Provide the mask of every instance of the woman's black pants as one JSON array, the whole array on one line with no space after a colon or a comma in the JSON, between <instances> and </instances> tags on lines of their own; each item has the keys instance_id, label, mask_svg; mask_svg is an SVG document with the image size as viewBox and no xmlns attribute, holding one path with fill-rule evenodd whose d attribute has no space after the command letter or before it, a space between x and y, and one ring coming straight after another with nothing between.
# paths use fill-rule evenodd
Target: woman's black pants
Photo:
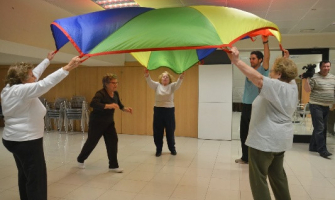
<instances>
[{"instance_id":1,"label":"woman's black pants","mask_svg":"<svg viewBox=\"0 0 335 200\"><path fill-rule=\"evenodd\" d=\"M2 140L4 145L13 155L17 166L18 172L18 181L20 196L21 200L47 200L47 178L46 165L44 156L43 145L43 138L39 139L19 142L14 141Z\"/></svg>"},{"instance_id":2,"label":"woman's black pants","mask_svg":"<svg viewBox=\"0 0 335 200\"><path fill-rule=\"evenodd\" d=\"M95 120L90 120L89 124L88 137L77 159L78 162L83 163L87 159L98 143L101 137L103 136L105 142L107 153L109 160L109 168L117 168L119 167L117 158L118 144L118 138L114 122L110 123L111 122L107 123L101 119L93 119Z\"/></svg>"},{"instance_id":3,"label":"woman's black pants","mask_svg":"<svg viewBox=\"0 0 335 200\"><path fill-rule=\"evenodd\" d=\"M174 107L170 108L160 107L154 107L153 128L153 134L154 140L156 147L156 152L161 152L162 150L163 144L164 128L165 130L168 147L171 152L175 151L175 140L174 133L176 125L175 124L175 109Z\"/></svg>"}]
</instances>

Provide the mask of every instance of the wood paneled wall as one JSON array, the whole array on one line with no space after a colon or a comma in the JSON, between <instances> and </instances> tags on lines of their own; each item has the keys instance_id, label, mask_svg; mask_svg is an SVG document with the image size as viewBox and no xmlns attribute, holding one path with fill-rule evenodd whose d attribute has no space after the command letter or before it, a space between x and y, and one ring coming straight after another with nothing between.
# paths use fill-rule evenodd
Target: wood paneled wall
<instances>
[{"instance_id":1,"label":"wood paneled wall","mask_svg":"<svg viewBox=\"0 0 335 200\"><path fill-rule=\"evenodd\" d=\"M122 102L125 106L133 108L133 114L125 113L117 110L114 117L118 133L144 135L152 135L153 109L155 98L154 91L148 87L143 74L144 68L135 63L124 66L116 67L86 67L82 66L70 72L69 76L67 77L43 96L51 103L58 97L64 97L68 99L75 95L85 96L89 103L96 92L102 88L102 77L107 73L113 73L117 75L119 84L118 89ZM194 137L198 137L198 66L194 66L186 71L184 80L181 86L175 93L176 136ZM154 81L158 81L158 77L162 72L167 71L173 75L176 81L179 75L174 73L168 68L160 68L149 72ZM43 74L42 79L64 65L50 65ZM5 77L9 66L0 66L0 77L3 81Z\"/></svg>"}]
</instances>

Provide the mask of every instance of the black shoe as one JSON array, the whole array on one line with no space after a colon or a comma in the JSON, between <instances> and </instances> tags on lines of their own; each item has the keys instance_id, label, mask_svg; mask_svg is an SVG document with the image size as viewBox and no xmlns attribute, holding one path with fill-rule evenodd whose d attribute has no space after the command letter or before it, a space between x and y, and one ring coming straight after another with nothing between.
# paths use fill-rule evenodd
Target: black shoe
<instances>
[{"instance_id":1,"label":"black shoe","mask_svg":"<svg viewBox=\"0 0 335 200\"><path fill-rule=\"evenodd\" d=\"M332 155L332 154L326 151L319 153L321 157L325 158L329 158L327 157Z\"/></svg>"},{"instance_id":2,"label":"black shoe","mask_svg":"<svg viewBox=\"0 0 335 200\"><path fill-rule=\"evenodd\" d=\"M174 151L171 151L172 156L173 155L177 155L177 153L174 149Z\"/></svg>"},{"instance_id":3,"label":"black shoe","mask_svg":"<svg viewBox=\"0 0 335 200\"><path fill-rule=\"evenodd\" d=\"M156 152L155 156L158 157L162 156L161 155L161 152Z\"/></svg>"},{"instance_id":4,"label":"black shoe","mask_svg":"<svg viewBox=\"0 0 335 200\"><path fill-rule=\"evenodd\" d=\"M329 155L329 156L333 155L333 154L327 151L327 152Z\"/></svg>"}]
</instances>

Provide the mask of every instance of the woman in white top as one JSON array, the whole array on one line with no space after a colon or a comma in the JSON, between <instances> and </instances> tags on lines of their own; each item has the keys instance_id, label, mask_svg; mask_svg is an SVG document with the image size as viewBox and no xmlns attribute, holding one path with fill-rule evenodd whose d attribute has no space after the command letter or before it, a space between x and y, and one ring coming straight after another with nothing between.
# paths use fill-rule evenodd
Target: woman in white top
<instances>
[{"instance_id":1,"label":"woman in white top","mask_svg":"<svg viewBox=\"0 0 335 200\"><path fill-rule=\"evenodd\" d=\"M75 57L66 65L48 76L42 80L36 82L54 57L54 53L49 53L47 57L35 69L32 64L24 63L18 63L10 67L5 80L6 84L1 93L1 101L5 124L2 141L5 147L13 154L18 170L18 179L20 199L47 200L47 183L46 166L43 149L44 120L43 119L46 113L46 109L38 98L47 92L67 76L71 70L79 66L80 62L79 57Z\"/></svg>"},{"instance_id":2,"label":"woman in white top","mask_svg":"<svg viewBox=\"0 0 335 200\"><path fill-rule=\"evenodd\" d=\"M153 134L154 140L156 147L156 157L162 156L161 155L163 144L164 128L165 130L168 147L172 155L176 155L174 131L175 131L175 120L174 97L174 93L180 86L184 76L184 72L180 75L177 81L172 83L172 76L166 71L162 73L159 77L159 83L152 80L147 69L144 70L144 75L149 86L151 88L155 90L155 101L153 121Z\"/></svg>"},{"instance_id":3,"label":"woman in white top","mask_svg":"<svg viewBox=\"0 0 335 200\"><path fill-rule=\"evenodd\" d=\"M292 116L296 108L298 101L298 90L294 79L297 75L297 68L294 62L288 58L288 51L284 50L284 57L277 59L270 71L270 78L264 76L249 66L239 59L239 52L234 46L228 55L235 66L251 80L253 84L260 88L260 93L254 101L252 105L252 111L248 137L245 145L249 146L249 178L254 200L269 200L271 199L267 181L267 176L269 177L269 181L276 199L285 200L291 200L290 196L287 179L283 165L284 155L285 151L292 147L293 139L293 131Z\"/></svg>"}]
</instances>

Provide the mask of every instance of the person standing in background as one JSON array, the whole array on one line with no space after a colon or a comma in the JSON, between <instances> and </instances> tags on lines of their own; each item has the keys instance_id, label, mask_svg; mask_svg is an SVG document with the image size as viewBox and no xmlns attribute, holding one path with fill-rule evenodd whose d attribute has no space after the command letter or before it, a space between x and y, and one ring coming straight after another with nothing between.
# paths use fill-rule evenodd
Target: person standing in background
<instances>
[{"instance_id":1,"label":"person standing in background","mask_svg":"<svg viewBox=\"0 0 335 200\"><path fill-rule=\"evenodd\" d=\"M180 87L184 77L184 72L180 75L177 81L172 83L172 76L166 71L162 73L159 77L159 83L152 80L147 69L144 70L144 75L149 86L151 88L155 90L155 101L153 121L153 134L154 140L156 147L156 157L161 156L163 146L163 142L164 130L165 128L168 147L172 155L176 155L177 153L175 146L175 138L174 134L175 128L175 119L174 96L174 92Z\"/></svg>"},{"instance_id":2,"label":"person standing in background","mask_svg":"<svg viewBox=\"0 0 335 200\"><path fill-rule=\"evenodd\" d=\"M304 90L307 92L311 92L309 101L313 127L314 127L309 147L309 151L318 152L321 157L327 158L333 154L328 151L326 145L326 141L327 127L329 112L329 106L334 103L335 77L334 75L329 73L331 67L331 63L326 60L319 63L320 71L314 74L312 78L307 78L306 83L304 86Z\"/></svg>"},{"instance_id":3,"label":"person standing in background","mask_svg":"<svg viewBox=\"0 0 335 200\"><path fill-rule=\"evenodd\" d=\"M242 103L242 109L240 123L240 135L242 154L241 158L235 160L236 163L243 164L248 164L248 148L245 144L248 134L251 115L252 109L252 104L254 100L259 94L259 89L252 83L250 79L246 77L243 96ZM251 67L258 71L258 72L264 76L269 76L269 67L270 53L268 41L268 36L262 36L262 39L264 47L264 57L261 51L255 51L251 52L250 57L250 63Z\"/></svg>"}]
</instances>

